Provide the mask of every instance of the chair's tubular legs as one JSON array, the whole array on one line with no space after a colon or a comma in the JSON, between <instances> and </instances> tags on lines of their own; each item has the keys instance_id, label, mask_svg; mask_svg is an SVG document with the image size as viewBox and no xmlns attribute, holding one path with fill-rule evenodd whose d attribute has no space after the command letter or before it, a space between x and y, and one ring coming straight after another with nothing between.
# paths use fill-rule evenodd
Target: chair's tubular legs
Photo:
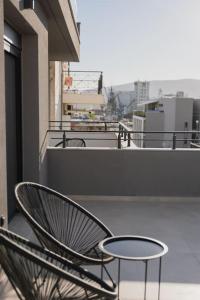
<instances>
[{"instance_id":1,"label":"chair's tubular legs","mask_svg":"<svg viewBox=\"0 0 200 300\"><path fill-rule=\"evenodd\" d=\"M86 297L86 299L89 299L88 294L86 289L84 289Z\"/></svg>"}]
</instances>

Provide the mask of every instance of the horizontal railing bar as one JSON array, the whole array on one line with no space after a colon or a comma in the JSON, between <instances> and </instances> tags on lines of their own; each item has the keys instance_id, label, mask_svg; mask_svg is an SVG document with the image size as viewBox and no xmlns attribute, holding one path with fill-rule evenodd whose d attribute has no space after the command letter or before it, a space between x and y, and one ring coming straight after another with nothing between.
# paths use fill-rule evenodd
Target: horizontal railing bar
<instances>
[{"instance_id":1,"label":"horizontal railing bar","mask_svg":"<svg viewBox=\"0 0 200 300\"><path fill-rule=\"evenodd\" d=\"M200 131L128 131L128 133L133 134L140 134L172 134L200 134ZM117 130L113 131L109 131L101 130L103 131L95 130L68 130L56 129L54 130L48 130L48 132L78 132L83 132L104 133L121 133L121 131Z\"/></svg>"},{"instance_id":2,"label":"horizontal railing bar","mask_svg":"<svg viewBox=\"0 0 200 300\"><path fill-rule=\"evenodd\" d=\"M66 130L63 128L69 128L69 126L65 125L62 126L62 129L58 129L60 130ZM49 128L54 128L52 130L57 127L60 127L58 126L49 126ZM111 129L113 129L111 128L116 129L115 127L107 126L107 128ZM96 127L99 126L101 126L101 128L105 127L105 125L102 125L102 127L99 123L99 125L96 125ZM74 127L70 130L73 131L73 128L78 127L80 126L72 126ZM81 126L83 127L87 127L89 125L83 125L85 126ZM89 128L88 131L90 130Z\"/></svg>"},{"instance_id":3,"label":"horizontal railing bar","mask_svg":"<svg viewBox=\"0 0 200 300\"><path fill-rule=\"evenodd\" d=\"M84 138L84 140L96 140L111 141L117 141L117 137L116 139L112 139L96 138ZM172 142L172 139L145 139L145 142L148 141L160 141L167 142L165 141ZM60 137L56 138L53 137L49 139L54 140L61 140L64 138ZM138 139L129 139L132 141L143 141L144 139L140 139L136 138ZM176 143L177 142L187 141L185 139L176 139ZM194 141L194 139L187 139L188 142L189 141ZM124 142L126 142L125 140ZM68 137L67 138L68 140Z\"/></svg>"},{"instance_id":4,"label":"horizontal railing bar","mask_svg":"<svg viewBox=\"0 0 200 300\"><path fill-rule=\"evenodd\" d=\"M74 71L76 70L70 70L69 73L104 73L101 71L91 71L85 70L87 71L83 70ZM64 73L68 73L68 70L64 71L62 72Z\"/></svg>"},{"instance_id":5,"label":"horizontal railing bar","mask_svg":"<svg viewBox=\"0 0 200 300\"><path fill-rule=\"evenodd\" d=\"M56 121L52 120L53 121L49 121L49 123L71 123L75 122L82 123L92 123L90 124L102 123L113 124L111 123L116 124L120 123L117 121L94 121L80 120L81 121L77 120L79 121L75 120L71 120L67 121L66 120L62 121L64 120L60 121Z\"/></svg>"},{"instance_id":6,"label":"horizontal railing bar","mask_svg":"<svg viewBox=\"0 0 200 300\"><path fill-rule=\"evenodd\" d=\"M84 140L93 141L93 140L96 141L117 141L117 138L113 139L96 138L85 138L84 136ZM172 139L145 139L146 140L144 141L155 142L162 142L160 141L167 142L172 142ZM131 138L130 141L143 141L144 139L140 138ZM53 137L49 139L53 140L61 140L64 138L62 137ZM186 141L186 139L176 139L177 142L182 142ZM187 141L194 141L194 139L187 139ZM67 137L65 138L69 139L72 137Z\"/></svg>"},{"instance_id":7,"label":"horizontal railing bar","mask_svg":"<svg viewBox=\"0 0 200 300\"><path fill-rule=\"evenodd\" d=\"M98 79L74 79L73 82L98 82Z\"/></svg>"},{"instance_id":8,"label":"horizontal railing bar","mask_svg":"<svg viewBox=\"0 0 200 300\"><path fill-rule=\"evenodd\" d=\"M84 138L84 140L96 140L109 141L117 141L117 139L110 139L96 138ZM62 140L62 138L51 138L51 140Z\"/></svg>"}]
</instances>

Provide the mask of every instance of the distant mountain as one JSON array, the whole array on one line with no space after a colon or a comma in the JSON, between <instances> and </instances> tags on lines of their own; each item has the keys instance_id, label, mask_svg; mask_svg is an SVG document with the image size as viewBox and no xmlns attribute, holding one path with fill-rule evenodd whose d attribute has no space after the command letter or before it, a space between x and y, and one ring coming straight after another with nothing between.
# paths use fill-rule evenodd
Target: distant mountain
<instances>
[{"instance_id":1,"label":"distant mountain","mask_svg":"<svg viewBox=\"0 0 200 300\"><path fill-rule=\"evenodd\" d=\"M134 89L134 82L130 83L124 84L113 86L112 87L114 92L120 91L125 92L133 91Z\"/></svg>"},{"instance_id":2,"label":"distant mountain","mask_svg":"<svg viewBox=\"0 0 200 300\"><path fill-rule=\"evenodd\" d=\"M185 96L193 98L200 98L200 80L196 79L182 79L180 80L157 80L151 81L150 86L150 97L158 97L158 93L159 89L162 89L163 94L176 94L177 91L183 91L185 95Z\"/></svg>"},{"instance_id":3,"label":"distant mountain","mask_svg":"<svg viewBox=\"0 0 200 300\"><path fill-rule=\"evenodd\" d=\"M150 81L150 98L154 98L158 97L159 90L162 89L163 94L176 94L177 91L183 91L187 97L196 98L200 98L200 80L198 79L181 79L179 80L156 80ZM130 83L114 86L113 87L114 92L118 92L120 91L125 92L129 92L134 90L134 82Z\"/></svg>"}]
</instances>

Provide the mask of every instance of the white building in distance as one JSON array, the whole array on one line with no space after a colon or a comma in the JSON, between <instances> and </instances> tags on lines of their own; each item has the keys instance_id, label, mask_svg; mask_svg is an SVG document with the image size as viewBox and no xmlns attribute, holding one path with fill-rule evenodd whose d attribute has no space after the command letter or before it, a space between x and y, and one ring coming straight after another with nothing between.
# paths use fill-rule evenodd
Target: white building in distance
<instances>
[{"instance_id":1,"label":"white building in distance","mask_svg":"<svg viewBox=\"0 0 200 300\"><path fill-rule=\"evenodd\" d=\"M149 96L150 82L146 81L138 81L134 82L135 95L136 99L136 100L138 104L142 102L147 101L149 100Z\"/></svg>"}]
</instances>

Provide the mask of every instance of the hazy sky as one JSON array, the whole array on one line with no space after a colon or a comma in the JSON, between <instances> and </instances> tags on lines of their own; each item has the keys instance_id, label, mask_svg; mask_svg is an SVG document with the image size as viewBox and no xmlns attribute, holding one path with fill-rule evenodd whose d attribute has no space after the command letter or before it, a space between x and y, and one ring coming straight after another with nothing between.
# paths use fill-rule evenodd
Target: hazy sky
<instances>
[{"instance_id":1,"label":"hazy sky","mask_svg":"<svg viewBox=\"0 0 200 300\"><path fill-rule=\"evenodd\" d=\"M81 60L79 64L73 64L73 69L92 70L102 70L104 73L105 85L118 84L132 82L138 79L142 80L165 79L196 78L200 78L200 0L77 0L78 10L78 18L81 23Z\"/></svg>"}]
</instances>

